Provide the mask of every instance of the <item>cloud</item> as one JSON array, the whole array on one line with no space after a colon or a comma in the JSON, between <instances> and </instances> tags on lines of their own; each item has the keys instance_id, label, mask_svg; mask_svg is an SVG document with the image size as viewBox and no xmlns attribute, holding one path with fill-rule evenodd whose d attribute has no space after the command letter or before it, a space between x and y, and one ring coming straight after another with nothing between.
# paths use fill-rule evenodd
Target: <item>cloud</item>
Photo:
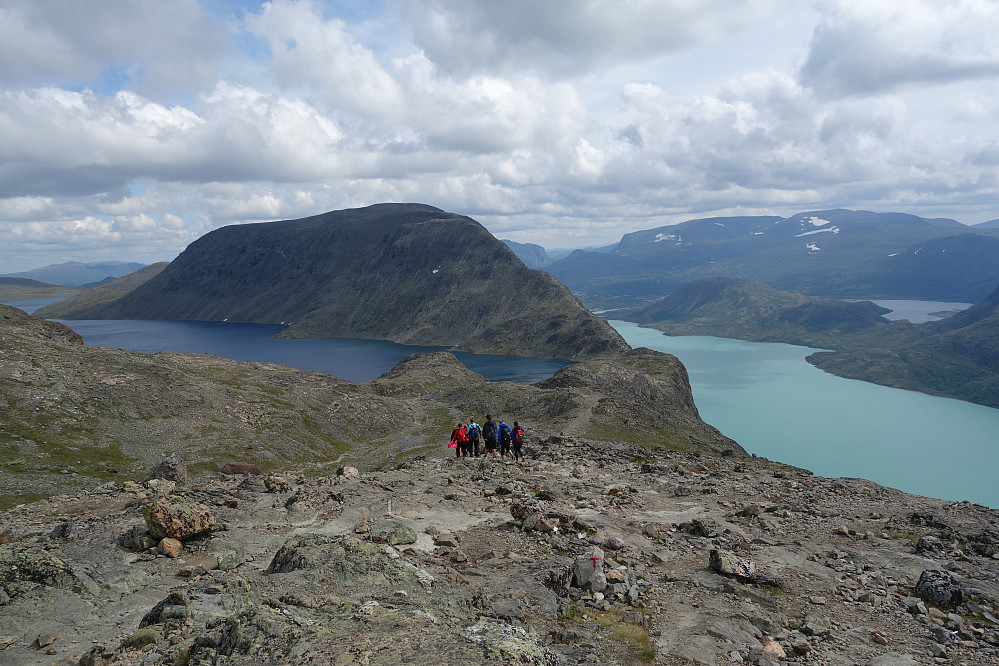
<instances>
[{"instance_id":1,"label":"cloud","mask_svg":"<svg viewBox=\"0 0 999 666\"><path fill-rule=\"evenodd\" d=\"M178 88L193 89L214 85L222 57L229 47L229 39L223 26L204 12L196 0L176 0L166 3L156 0L102 0L98 2L41 2L37 0L5 0L0 9L0 82L7 85L51 84L95 87L126 84L131 88L151 94L165 94Z\"/></svg>"},{"instance_id":2,"label":"cloud","mask_svg":"<svg viewBox=\"0 0 999 666\"><path fill-rule=\"evenodd\" d=\"M871 2L864 0L825 0L818 5L823 17L815 30L809 52L800 72L801 80L821 94L835 96L872 95L921 84L940 84L958 81L999 77L999 41L995 37L995 26L999 24L999 5L989 0L955 0L945 3L932 0L911 0L888 2Z\"/></svg>"},{"instance_id":3,"label":"cloud","mask_svg":"<svg viewBox=\"0 0 999 666\"><path fill-rule=\"evenodd\" d=\"M626 62L651 58L719 40L748 28L773 15L777 3L767 0L753 0L737 3L694 3L682 0L549 0L542 2L515 0L508 2L467 2L463 0L423 0L406 4L406 16L413 26L415 41L431 61L443 70L457 74L486 72L505 73L529 71L568 75L575 75Z\"/></svg>"}]
</instances>

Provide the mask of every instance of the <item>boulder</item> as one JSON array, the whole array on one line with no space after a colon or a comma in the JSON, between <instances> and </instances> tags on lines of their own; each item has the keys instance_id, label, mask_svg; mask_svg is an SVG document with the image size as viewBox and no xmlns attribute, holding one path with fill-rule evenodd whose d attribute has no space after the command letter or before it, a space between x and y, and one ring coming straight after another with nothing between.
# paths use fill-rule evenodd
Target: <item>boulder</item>
<instances>
[{"instance_id":1,"label":"boulder","mask_svg":"<svg viewBox=\"0 0 999 666\"><path fill-rule=\"evenodd\" d=\"M961 604L963 597L961 586L951 573L945 570L925 570L921 574L914 589L915 593L919 598L939 606L951 608Z\"/></svg>"},{"instance_id":2,"label":"boulder","mask_svg":"<svg viewBox=\"0 0 999 666\"><path fill-rule=\"evenodd\" d=\"M141 507L150 536L154 539L161 539L168 537L182 541L217 530L218 526L210 509L203 504L181 497L162 497Z\"/></svg>"},{"instance_id":3,"label":"boulder","mask_svg":"<svg viewBox=\"0 0 999 666\"><path fill-rule=\"evenodd\" d=\"M186 467L176 452L174 452L151 469L143 481L146 482L156 479L160 479L172 481L178 484L187 484L189 477L188 472Z\"/></svg>"},{"instance_id":4,"label":"boulder","mask_svg":"<svg viewBox=\"0 0 999 666\"><path fill-rule=\"evenodd\" d=\"M275 493L290 492L292 489L290 482L283 476L275 474L271 474L264 478L264 483L268 492Z\"/></svg>"},{"instance_id":5,"label":"boulder","mask_svg":"<svg viewBox=\"0 0 999 666\"><path fill-rule=\"evenodd\" d=\"M595 546L591 550L575 559L573 566L573 586L593 592L603 592L607 586L607 580L604 571L604 553L602 549Z\"/></svg>"},{"instance_id":6,"label":"boulder","mask_svg":"<svg viewBox=\"0 0 999 666\"><path fill-rule=\"evenodd\" d=\"M343 466L337 469L337 475L343 477L347 479L358 479L360 475L359 471L357 468L350 466Z\"/></svg>"},{"instance_id":7,"label":"boulder","mask_svg":"<svg viewBox=\"0 0 999 666\"><path fill-rule=\"evenodd\" d=\"M729 552L714 549L710 552L709 559L709 565L712 570L723 575L732 576L745 579L751 579L755 577L756 573L756 564L751 560L737 556Z\"/></svg>"}]
</instances>

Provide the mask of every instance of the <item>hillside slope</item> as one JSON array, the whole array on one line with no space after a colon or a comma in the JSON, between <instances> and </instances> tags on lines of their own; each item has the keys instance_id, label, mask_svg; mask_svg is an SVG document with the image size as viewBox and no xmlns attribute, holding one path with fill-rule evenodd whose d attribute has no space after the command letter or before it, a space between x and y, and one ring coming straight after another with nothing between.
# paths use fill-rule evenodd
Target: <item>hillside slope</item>
<instances>
[{"instance_id":1,"label":"hillside slope","mask_svg":"<svg viewBox=\"0 0 999 666\"><path fill-rule=\"evenodd\" d=\"M92 288L68 298L45 306L32 313L36 317L44 319L94 319L99 317L101 306L135 289L164 270L169 262L160 262L145 267L110 282Z\"/></svg>"},{"instance_id":2,"label":"hillside slope","mask_svg":"<svg viewBox=\"0 0 999 666\"><path fill-rule=\"evenodd\" d=\"M547 382L535 385L492 382L466 368L449 352L410 356L379 380L358 386L327 374L298 370L270 363L238 362L208 354L143 353L86 346L77 334L60 323L40 320L7 305L0 308L0 504L26 494L47 494L140 472L171 450L179 452L194 470L217 470L221 464L249 455L265 469L293 466L323 471L349 452L356 464L371 467L426 449L442 449L455 422L488 413L522 421L535 437L563 431L584 436L611 432L615 439L680 449L741 452L741 447L699 419L685 370L674 356L640 349L611 359L596 359L564 369Z\"/></svg>"},{"instance_id":3,"label":"hillside slope","mask_svg":"<svg viewBox=\"0 0 999 666\"><path fill-rule=\"evenodd\" d=\"M625 352L629 346L605 321L591 314L551 274L530 270L475 220L418 204L382 204L360 209L337 211L299 220L223 227L197 240L156 277L90 315L113 319L221 320L291 325L282 335L290 337L357 337L420 345L441 345L474 352L577 359Z\"/></svg>"}]
</instances>

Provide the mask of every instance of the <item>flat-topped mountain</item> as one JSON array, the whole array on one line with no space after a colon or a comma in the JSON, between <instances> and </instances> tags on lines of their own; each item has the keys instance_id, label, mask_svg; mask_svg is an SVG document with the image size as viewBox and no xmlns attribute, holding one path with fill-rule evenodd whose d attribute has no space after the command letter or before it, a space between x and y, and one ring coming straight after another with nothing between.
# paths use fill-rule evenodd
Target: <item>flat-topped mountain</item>
<instances>
[{"instance_id":1,"label":"flat-topped mountain","mask_svg":"<svg viewBox=\"0 0 999 666\"><path fill-rule=\"evenodd\" d=\"M976 302L987 296L999 281L999 231L982 224L971 228L949 219L929 219L907 214L844 210L803 212L790 217L754 216L707 218L626 234L611 252L577 251L545 268L591 305L625 304L665 296L691 280L713 277L728 277L754 280L782 290L827 297L915 299Z\"/></svg>"},{"instance_id":2,"label":"flat-topped mountain","mask_svg":"<svg viewBox=\"0 0 999 666\"><path fill-rule=\"evenodd\" d=\"M552 275L528 269L510 250L473 219L421 204L381 204L365 208L337 211L298 220L231 226L218 229L195 241L159 275L87 316L114 319L166 319L288 324L287 337L353 337L390 340L406 344L446 346L473 352L578 359L625 352L629 346L605 321L591 314Z\"/></svg>"}]
</instances>

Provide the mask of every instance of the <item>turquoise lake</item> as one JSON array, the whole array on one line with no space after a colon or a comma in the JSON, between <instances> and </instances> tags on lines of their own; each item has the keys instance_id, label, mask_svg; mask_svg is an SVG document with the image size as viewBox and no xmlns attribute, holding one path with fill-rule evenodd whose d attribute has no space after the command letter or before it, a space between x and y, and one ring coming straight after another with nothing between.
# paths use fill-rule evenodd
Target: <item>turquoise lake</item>
<instances>
[{"instance_id":1,"label":"turquoise lake","mask_svg":"<svg viewBox=\"0 0 999 666\"><path fill-rule=\"evenodd\" d=\"M860 477L915 494L957 501L967 500L999 508L999 409L836 377L812 366L803 359L815 350L787 344L759 343L700 336L671 337L626 321L610 322L633 347L643 346L676 355L688 369L696 404L702 417L751 453L807 469L826 477Z\"/></svg>"}]
</instances>

